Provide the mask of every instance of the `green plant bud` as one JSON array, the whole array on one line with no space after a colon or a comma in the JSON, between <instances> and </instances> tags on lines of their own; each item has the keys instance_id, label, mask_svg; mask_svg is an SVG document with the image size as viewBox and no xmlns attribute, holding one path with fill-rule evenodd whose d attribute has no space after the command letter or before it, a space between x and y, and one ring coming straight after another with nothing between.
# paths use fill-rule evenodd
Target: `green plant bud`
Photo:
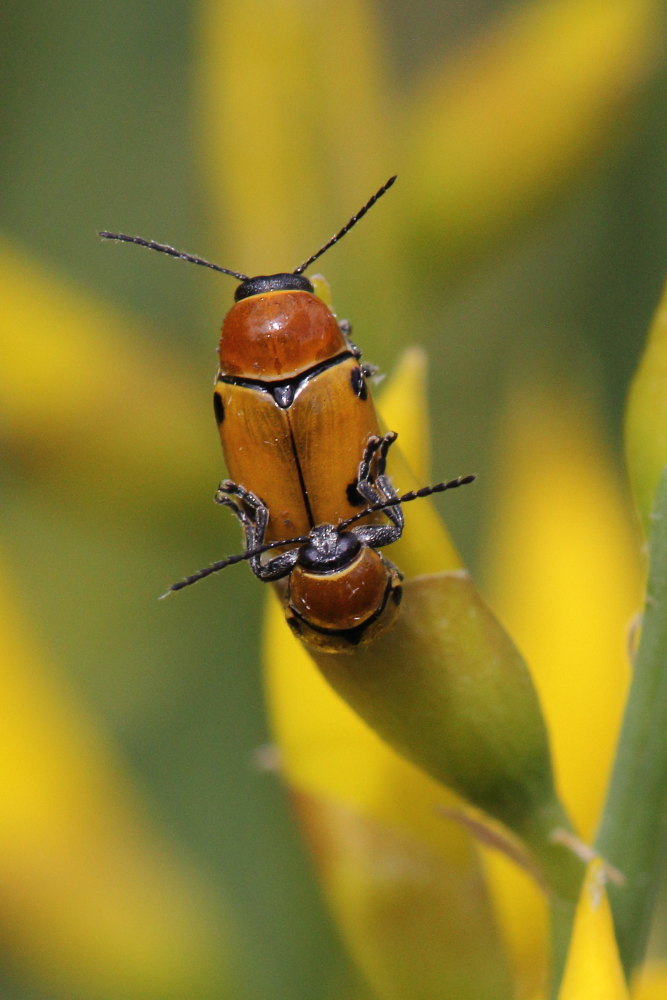
<instances>
[{"instance_id":1,"label":"green plant bud","mask_svg":"<svg viewBox=\"0 0 667 1000\"><path fill-rule=\"evenodd\" d=\"M480 597L467 574L461 571L420 577L406 583L403 609L395 629L351 657L314 653L319 668L339 694L398 752L519 835L534 853L544 879L557 895L574 899L583 869L567 848L555 844L551 836L559 829L570 830L569 822L555 792L547 732L531 678L516 648Z\"/></svg>"}]
</instances>

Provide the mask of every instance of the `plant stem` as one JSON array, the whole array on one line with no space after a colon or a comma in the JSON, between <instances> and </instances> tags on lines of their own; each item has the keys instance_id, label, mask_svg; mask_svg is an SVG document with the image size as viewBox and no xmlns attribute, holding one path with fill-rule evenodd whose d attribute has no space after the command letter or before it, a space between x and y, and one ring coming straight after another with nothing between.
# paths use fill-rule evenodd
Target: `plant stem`
<instances>
[{"instance_id":1,"label":"plant stem","mask_svg":"<svg viewBox=\"0 0 667 1000\"><path fill-rule=\"evenodd\" d=\"M667 800L667 472L665 468L658 491L649 540L649 575L641 638L616 758L596 847L601 856L620 869L627 881L623 887L609 889L621 959L628 977L643 958L660 871L665 860L665 820Z\"/></svg>"}]
</instances>

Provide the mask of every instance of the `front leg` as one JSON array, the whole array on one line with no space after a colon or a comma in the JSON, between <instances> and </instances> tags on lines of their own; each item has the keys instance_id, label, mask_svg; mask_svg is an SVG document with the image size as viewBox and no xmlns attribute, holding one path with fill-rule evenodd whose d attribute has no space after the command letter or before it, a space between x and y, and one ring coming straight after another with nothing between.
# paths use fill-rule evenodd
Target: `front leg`
<instances>
[{"instance_id":1,"label":"front leg","mask_svg":"<svg viewBox=\"0 0 667 1000\"><path fill-rule=\"evenodd\" d=\"M270 514L269 509L260 498L244 487L230 480L222 480L215 496L216 502L231 509L242 525L244 531L246 552L263 547ZM264 564L261 559L261 553L252 556L249 561L253 573L264 582L277 580L291 572L298 555L298 549L296 548L268 559Z\"/></svg>"},{"instance_id":2,"label":"front leg","mask_svg":"<svg viewBox=\"0 0 667 1000\"><path fill-rule=\"evenodd\" d=\"M235 515L241 523L244 532L246 549L253 549L263 544L269 517L269 511L265 504L257 496L240 485L230 480L223 480L220 484L214 498L216 502L229 508Z\"/></svg>"},{"instance_id":3,"label":"front leg","mask_svg":"<svg viewBox=\"0 0 667 1000\"><path fill-rule=\"evenodd\" d=\"M360 362L360 366L364 376L369 378L377 374L379 370L377 366L365 362L361 362L362 353L360 348L351 340L352 326L348 320L340 320L338 323L339 328L352 355Z\"/></svg>"}]
</instances>

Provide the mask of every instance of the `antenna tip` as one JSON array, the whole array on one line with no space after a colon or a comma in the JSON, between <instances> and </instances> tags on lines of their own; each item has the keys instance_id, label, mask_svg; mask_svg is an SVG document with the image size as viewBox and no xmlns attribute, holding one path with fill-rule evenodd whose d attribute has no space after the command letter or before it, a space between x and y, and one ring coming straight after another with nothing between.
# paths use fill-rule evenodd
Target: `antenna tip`
<instances>
[{"instance_id":1,"label":"antenna tip","mask_svg":"<svg viewBox=\"0 0 667 1000\"><path fill-rule=\"evenodd\" d=\"M158 600L162 600L170 596L170 595L173 591L173 587L170 587L167 591L160 595L159 594Z\"/></svg>"}]
</instances>

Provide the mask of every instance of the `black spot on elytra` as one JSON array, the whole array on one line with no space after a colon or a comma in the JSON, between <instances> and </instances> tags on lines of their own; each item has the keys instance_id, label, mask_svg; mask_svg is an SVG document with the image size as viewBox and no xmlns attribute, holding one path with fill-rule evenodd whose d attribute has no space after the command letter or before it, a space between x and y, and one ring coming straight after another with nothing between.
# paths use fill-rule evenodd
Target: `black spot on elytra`
<instances>
[{"instance_id":1,"label":"black spot on elytra","mask_svg":"<svg viewBox=\"0 0 667 1000\"><path fill-rule=\"evenodd\" d=\"M349 504L354 507L361 507L365 505L367 501L362 497L357 488L357 481L351 481L346 488L346 496Z\"/></svg>"},{"instance_id":2,"label":"black spot on elytra","mask_svg":"<svg viewBox=\"0 0 667 1000\"><path fill-rule=\"evenodd\" d=\"M362 369L357 366L354 367L350 375L352 388L354 393L359 399L364 400L367 398L367 388Z\"/></svg>"},{"instance_id":3,"label":"black spot on elytra","mask_svg":"<svg viewBox=\"0 0 667 1000\"><path fill-rule=\"evenodd\" d=\"M224 405L221 396L215 391L213 401L214 405L214 409L216 421L218 425L221 425L224 419L225 414L224 411Z\"/></svg>"}]
</instances>

